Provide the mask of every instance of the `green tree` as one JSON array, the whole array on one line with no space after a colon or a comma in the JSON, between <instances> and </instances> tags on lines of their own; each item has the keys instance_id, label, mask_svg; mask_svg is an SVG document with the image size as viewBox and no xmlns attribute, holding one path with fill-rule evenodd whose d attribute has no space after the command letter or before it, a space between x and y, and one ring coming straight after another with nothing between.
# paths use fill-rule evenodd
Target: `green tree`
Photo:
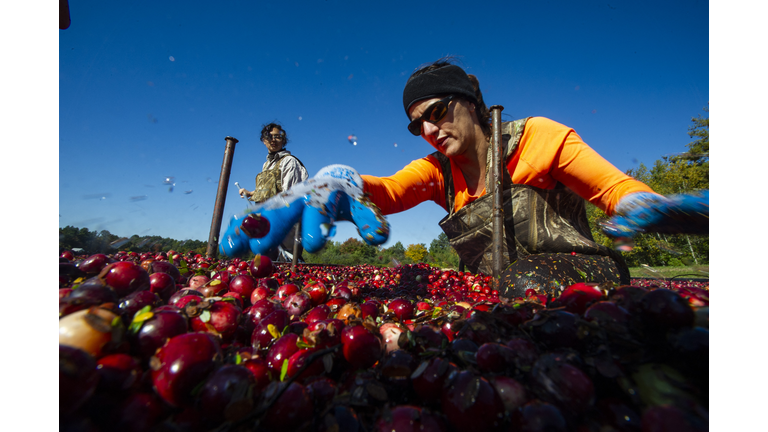
<instances>
[{"instance_id":1,"label":"green tree","mask_svg":"<svg viewBox=\"0 0 768 432\"><path fill-rule=\"evenodd\" d=\"M414 262L421 262L427 256L428 252L426 246L423 244L411 244L406 248L405 255L406 257L411 259Z\"/></svg>"},{"instance_id":2,"label":"green tree","mask_svg":"<svg viewBox=\"0 0 768 432\"><path fill-rule=\"evenodd\" d=\"M440 233L438 237L431 242L427 259L430 264L436 267L457 269L459 265L459 256L451 246L447 236L445 233Z\"/></svg>"}]
</instances>

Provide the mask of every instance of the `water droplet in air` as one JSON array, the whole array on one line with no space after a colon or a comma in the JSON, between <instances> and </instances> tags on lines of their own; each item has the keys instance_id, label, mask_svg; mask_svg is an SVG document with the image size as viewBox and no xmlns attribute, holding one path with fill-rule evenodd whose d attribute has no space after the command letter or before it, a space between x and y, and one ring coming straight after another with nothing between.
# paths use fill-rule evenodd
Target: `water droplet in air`
<instances>
[{"instance_id":1,"label":"water droplet in air","mask_svg":"<svg viewBox=\"0 0 768 432\"><path fill-rule=\"evenodd\" d=\"M358 139L356 135L349 135L348 138L349 143L356 146L357 145L357 141Z\"/></svg>"},{"instance_id":2,"label":"water droplet in air","mask_svg":"<svg viewBox=\"0 0 768 432\"><path fill-rule=\"evenodd\" d=\"M631 251L634 246L634 242L631 238L625 237L619 237L614 239L613 243L615 249L620 251L627 252Z\"/></svg>"},{"instance_id":3,"label":"water droplet in air","mask_svg":"<svg viewBox=\"0 0 768 432\"><path fill-rule=\"evenodd\" d=\"M302 116L298 116L298 120L301 121L302 120Z\"/></svg>"},{"instance_id":4,"label":"water droplet in air","mask_svg":"<svg viewBox=\"0 0 768 432\"><path fill-rule=\"evenodd\" d=\"M171 176L169 176L164 179L163 184L170 185L175 185L175 177Z\"/></svg>"},{"instance_id":5,"label":"water droplet in air","mask_svg":"<svg viewBox=\"0 0 768 432\"><path fill-rule=\"evenodd\" d=\"M176 59L172 56L169 56L169 60L172 62L176 61L174 60Z\"/></svg>"},{"instance_id":6,"label":"water droplet in air","mask_svg":"<svg viewBox=\"0 0 768 432\"><path fill-rule=\"evenodd\" d=\"M397 147L398 146L397 143L394 143L394 147Z\"/></svg>"},{"instance_id":7,"label":"water droplet in air","mask_svg":"<svg viewBox=\"0 0 768 432\"><path fill-rule=\"evenodd\" d=\"M183 193L185 194L190 194L194 191L192 190L188 190Z\"/></svg>"}]
</instances>

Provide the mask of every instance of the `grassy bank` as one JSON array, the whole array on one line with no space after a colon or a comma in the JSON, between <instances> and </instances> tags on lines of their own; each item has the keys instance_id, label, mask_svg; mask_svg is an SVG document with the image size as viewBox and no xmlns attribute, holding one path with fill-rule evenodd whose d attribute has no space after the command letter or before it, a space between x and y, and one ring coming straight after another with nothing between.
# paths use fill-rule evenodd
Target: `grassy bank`
<instances>
[{"instance_id":1,"label":"grassy bank","mask_svg":"<svg viewBox=\"0 0 768 432\"><path fill-rule=\"evenodd\" d=\"M665 267L655 267L651 268L645 267L629 267L631 277L640 278L684 278L709 278L709 267L707 264L702 266Z\"/></svg>"}]
</instances>

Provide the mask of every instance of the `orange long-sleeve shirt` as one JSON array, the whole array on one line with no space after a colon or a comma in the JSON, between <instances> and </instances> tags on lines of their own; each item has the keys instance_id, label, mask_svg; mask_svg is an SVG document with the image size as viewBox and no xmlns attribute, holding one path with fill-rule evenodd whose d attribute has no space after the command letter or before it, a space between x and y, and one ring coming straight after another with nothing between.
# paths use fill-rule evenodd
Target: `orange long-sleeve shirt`
<instances>
[{"instance_id":1,"label":"orange long-sleeve shirt","mask_svg":"<svg viewBox=\"0 0 768 432\"><path fill-rule=\"evenodd\" d=\"M600 208L611 216L620 199L628 194L636 192L653 192L650 187L623 173L587 145L573 129L543 117L532 117L527 121L518 148L505 162L514 182L551 190L559 182ZM446 209L444 185L438 160L431 155L412 162L392 176L382 177L363 175L364 189L385 215L405 211L429 199ZM486 194L485 188L477 195L469 195L462 171L452 162L451 166L456 194L455 211Z\"/></svg>"}]
</instances>

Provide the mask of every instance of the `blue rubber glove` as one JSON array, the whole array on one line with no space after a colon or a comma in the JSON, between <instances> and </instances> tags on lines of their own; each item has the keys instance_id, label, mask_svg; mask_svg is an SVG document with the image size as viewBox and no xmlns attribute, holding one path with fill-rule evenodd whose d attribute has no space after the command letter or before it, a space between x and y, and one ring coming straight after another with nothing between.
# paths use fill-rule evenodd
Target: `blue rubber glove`
<instances>
[{"instance_id":1,"label":"blue rubber glove","mask_svg":"<svg viewBox=\"0 0 768 432\"><path fill-rule=\"evenodd\" d=\"M640 233L699 234L706 235L709 231L709 197L708 190L695 193L666 196L643 192L631 194L625 197L617 205L615 215L602 225L603 231L609 236L616 238L630 238Z\"/></svg>"},{"instance_id":2,"label":"blue rubber glove","mask_svg":"<svg viewBox=\"0 0 768 432\"><path fill-rule=\"evenodd\" d=\"M331 165L320 170L315 177L298 184L255 207L250 208L245 214L231 216L229 227L222 237L219 247L219 252L228 257L242 256L249 250L256 254L263 254L278 246L297 222L301 219L302 235L301 242L305 250L310 253L318 252L325 244L328 238L335 234L335 222L340 220L353 222L357 227L359 233L365 242L372 245L383 244L388 239L389 225L376 206L368 200L363 191L363 180L357 172L350 167L342 165ZM270 231L263 238L250 238L240 229L241 221L251 213L256 213L270 222Z\"/></svg>"}]
</instances>

